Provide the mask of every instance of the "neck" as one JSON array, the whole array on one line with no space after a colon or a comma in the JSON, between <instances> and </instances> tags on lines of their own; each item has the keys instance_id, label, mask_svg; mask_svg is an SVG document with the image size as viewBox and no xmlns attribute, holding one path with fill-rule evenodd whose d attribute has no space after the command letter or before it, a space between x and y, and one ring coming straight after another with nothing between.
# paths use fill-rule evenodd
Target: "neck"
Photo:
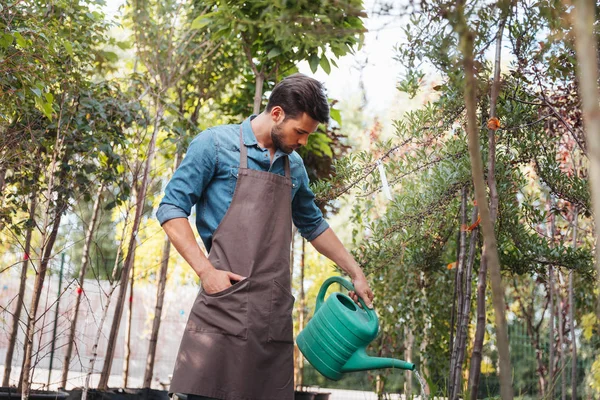
<instances>
[{"instance_id":1,"label":"neck","mask_svg":"<svg viewBox=\"0 0 600 400\"><path fill-rule=\"evenodd\" d=\"M272 154L275 152L275 147L271 138L271 130L273 123L270 115L263 112L256 117L251 121L251 126L260 147L268 149Z\"/></svg>"}]
</instances>

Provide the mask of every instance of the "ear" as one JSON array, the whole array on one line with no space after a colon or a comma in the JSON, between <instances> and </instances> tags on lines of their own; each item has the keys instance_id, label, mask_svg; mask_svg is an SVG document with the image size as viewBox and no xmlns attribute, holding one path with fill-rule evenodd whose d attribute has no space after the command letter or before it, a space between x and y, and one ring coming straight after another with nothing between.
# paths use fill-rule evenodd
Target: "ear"
<instances>
[{"instance_id":1,"label":"ear","mask_svg":"<svg viewBox=\"0 0 600 400\"><path fill-rule=\"evenodd\" d=\"M282 122L285 118L285 113L283 109L279 106L275 106L270 110L270 115L274 123L278 123Z\"/></svg>"}]
</instances>

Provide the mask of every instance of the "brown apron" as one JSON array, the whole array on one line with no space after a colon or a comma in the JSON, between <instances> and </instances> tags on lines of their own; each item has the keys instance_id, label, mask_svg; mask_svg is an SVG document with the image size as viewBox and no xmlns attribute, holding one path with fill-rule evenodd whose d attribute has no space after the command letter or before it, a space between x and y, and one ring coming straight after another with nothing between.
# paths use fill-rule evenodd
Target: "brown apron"
<instances>
[{"instance_id":1,"label":"brown apron","mask_svg":"<svg viewBox=\"0 0 600 400\"><path fill-rule=\"evenodd\" d=\"M291 205L291 184L289 158L285 157L285 176L247 168L247 149L243 142L242 132L240 126L240 165L235 191L229 208L214 234L209 259L215 268L232 272L248 278L216 294L208 295L201 290L193 305L180 347L169 392L193 394L227 400L292 400L294 396L293 383L293 334L292 313L294 298L290 292L290 248L292 228Z\"/></svg>"}]
</instances>

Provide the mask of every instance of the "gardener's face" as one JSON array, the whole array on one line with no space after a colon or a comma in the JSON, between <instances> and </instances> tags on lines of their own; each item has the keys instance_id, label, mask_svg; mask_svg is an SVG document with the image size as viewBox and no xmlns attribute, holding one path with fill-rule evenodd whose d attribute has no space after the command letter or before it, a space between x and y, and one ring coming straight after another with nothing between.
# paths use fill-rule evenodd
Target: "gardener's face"
<instances>
[{"instance_id":1,"label":"gardener's face","mask_svg":"<svg viewBox=\"0 0 600 400\"><path fill-rule=\"evenodd\" d=\"M271 131L271 136L274 146L288 155L298 148L307 144L309 134L317 130L319 122L313 119L305 113L304 113L295 119L288 118L286 121L283 113L280 119L280 122L276 122Z\"/></svg>"}]
</instances>

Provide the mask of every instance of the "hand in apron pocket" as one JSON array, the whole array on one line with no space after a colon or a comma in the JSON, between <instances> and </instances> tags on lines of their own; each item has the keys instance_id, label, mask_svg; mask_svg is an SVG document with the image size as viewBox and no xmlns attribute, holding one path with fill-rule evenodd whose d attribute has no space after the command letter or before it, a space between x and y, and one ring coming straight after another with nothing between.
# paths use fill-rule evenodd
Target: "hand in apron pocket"
<instances>
[{"instance_id":1,"label":"hand in apron pocket","mask_svg":"<svg viewBox=\"0 0 600 400\"><path fill-rule=\"evenodd\" d=\"M293 333L292 312L295 299L291 293L281 284L277 280L272 280L271 305L269 319L268 341L270 342L293 343Z\"/></svg>"},{"instance_id":2,"label":"hand in apron pocket","mask_svg":"<svg viewBox=\"0 0 600 400\"><path fill-rule=\"evenodd\" d=\"M198 296L192 308L190 318L186 329L194 331L235 336L243 339L247 339L248 316L248 291L250 283L249 279L245 279L236 283L230 287L220 292L209 295L201 291Z\"/></svg>"}]
</instances>

